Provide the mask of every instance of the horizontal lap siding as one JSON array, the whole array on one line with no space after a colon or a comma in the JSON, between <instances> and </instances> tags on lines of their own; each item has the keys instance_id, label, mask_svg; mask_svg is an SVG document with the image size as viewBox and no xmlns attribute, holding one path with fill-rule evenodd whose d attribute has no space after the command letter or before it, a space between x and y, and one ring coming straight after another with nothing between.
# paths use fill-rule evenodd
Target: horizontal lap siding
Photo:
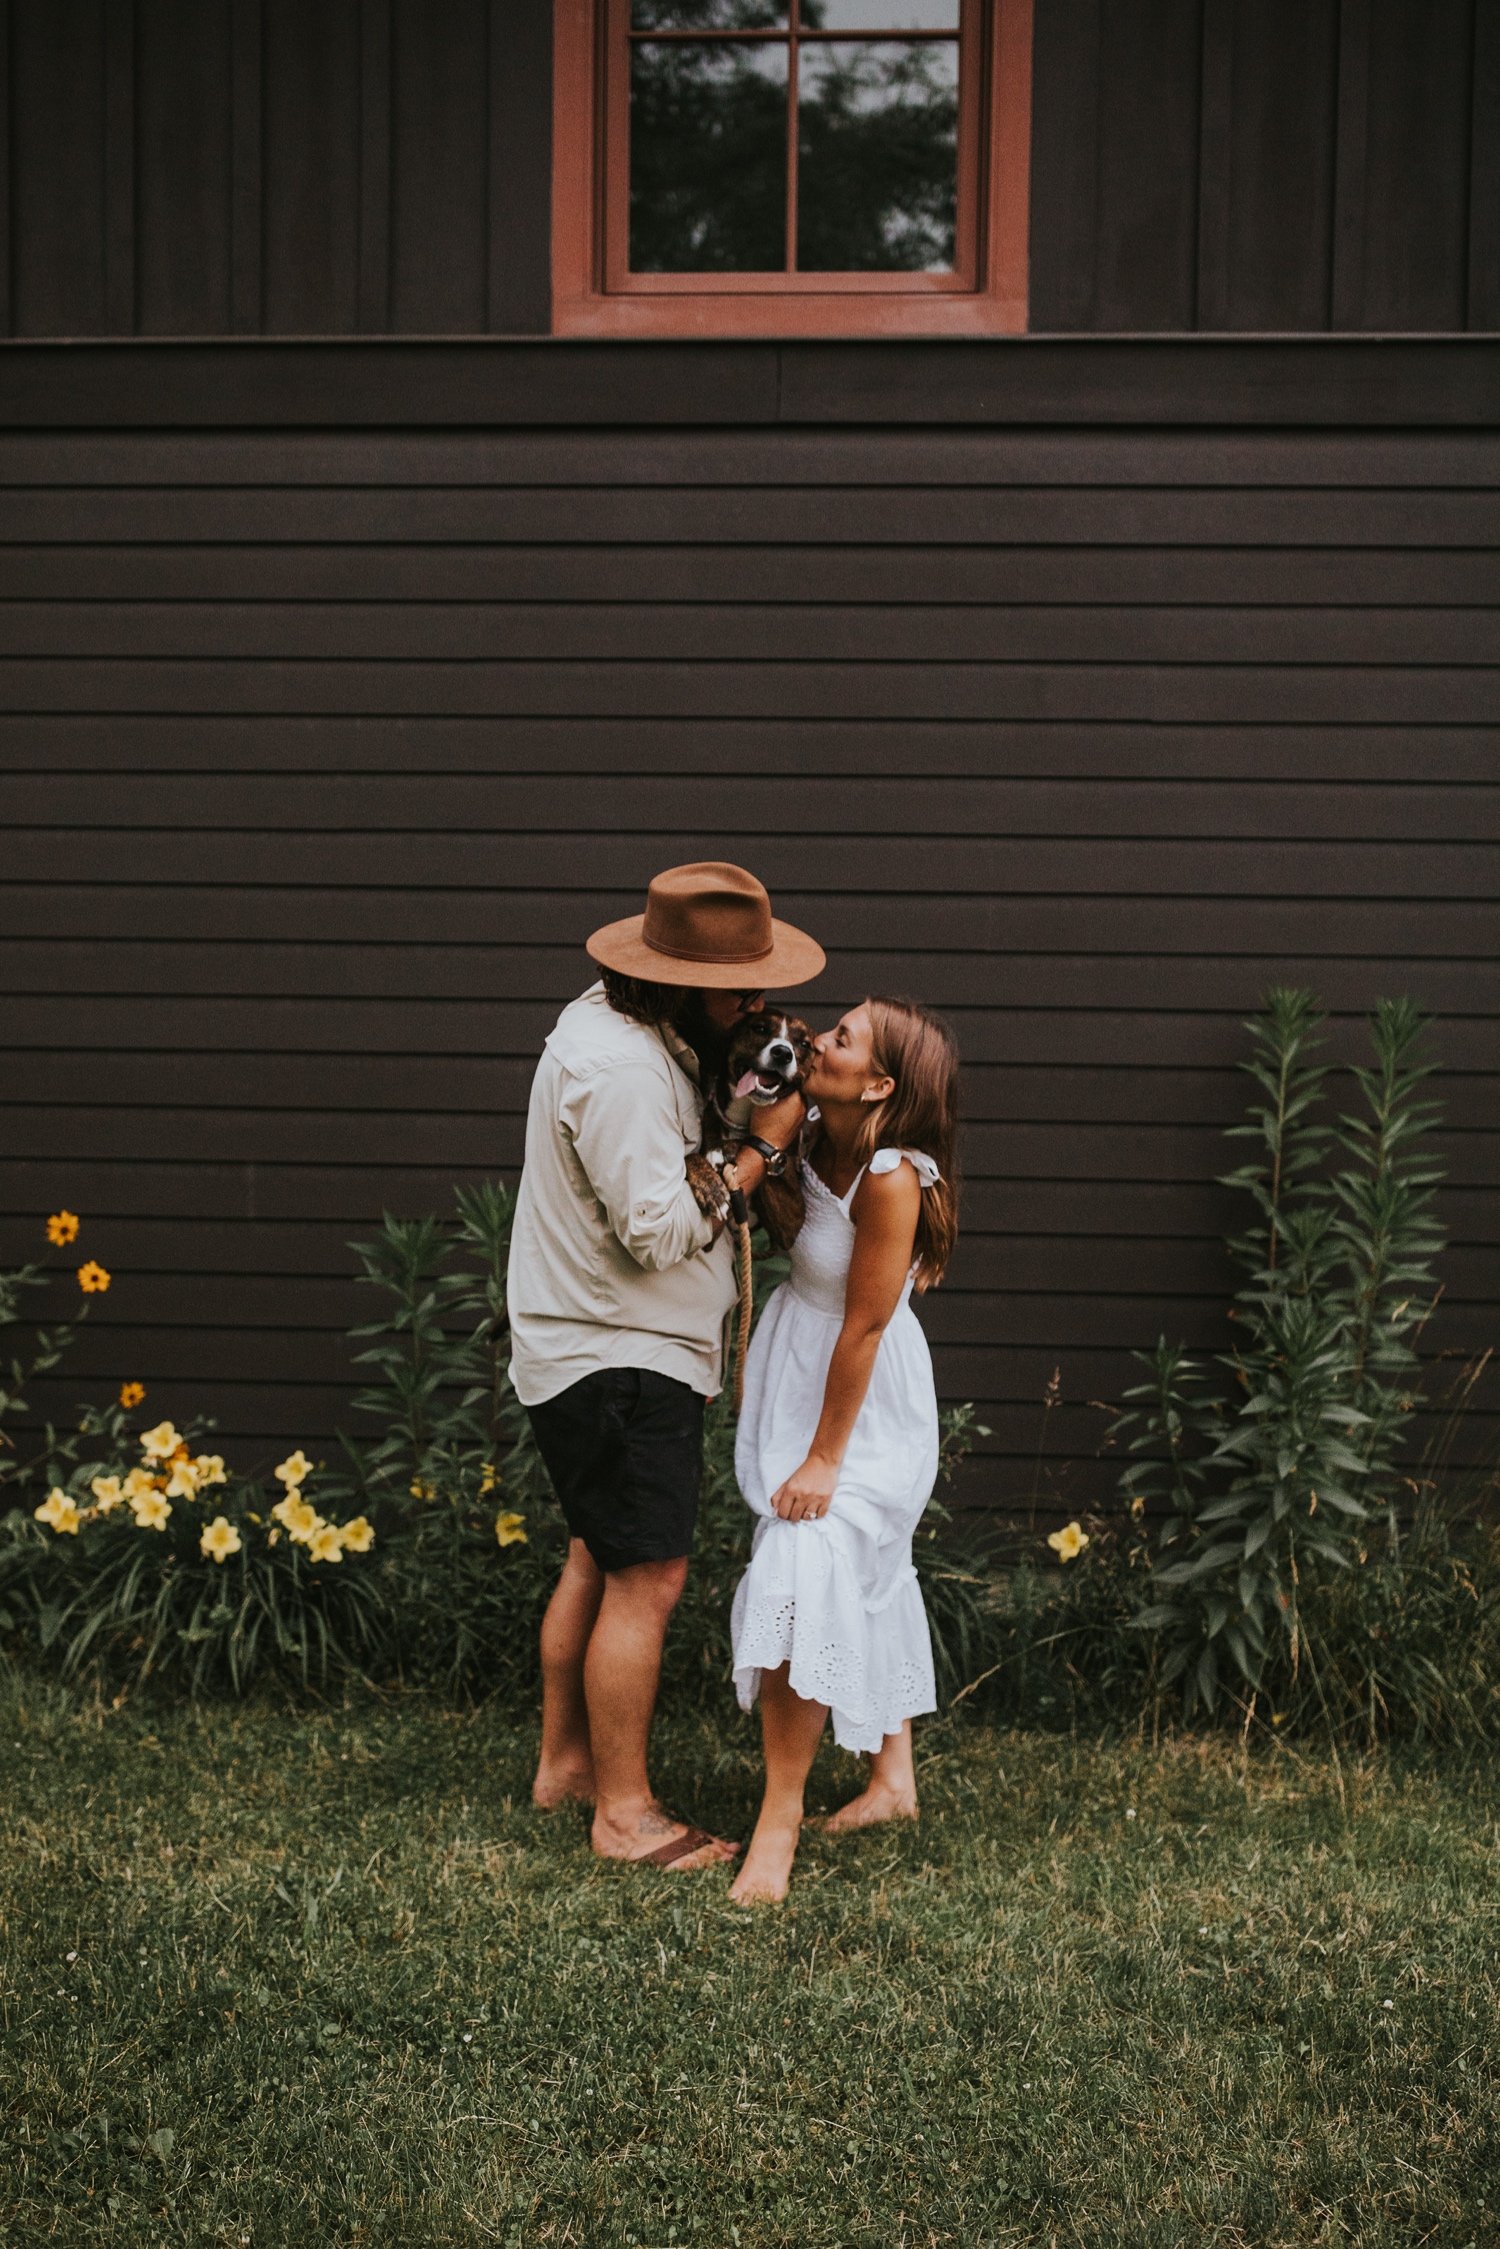
<instances>
[{"instance_id":1,"label":"horizontal lap siding","mask_svg":"<svg viewBox=\"0 0 1500 2249\"><path fill-rule=\"evenodd\" d=\"M1378 995L1407 990L1440 1016L1451 1251L1433 1349L1463 1354L1491 1341L1500 1255L1500 981L1492 930L1500 863L1497 439L1456 434L602 431L6 435L0 452L0 816L13 838L0 885L0 1040L6 1049L0 1256L28 1255L48 1208L84 1212L83 1247L117 1271L49 1407L131 1374L167 1413L213 1412L242 1456L329 1438L351 1391L342 1329L370 1312L346 1247L389 1209L444 1208L455 1180L515 1171L530 1068L555 1011L588 978L582 935L632 906L653 868L692 855L742 858L830 945L830 969L804 1002L819 1021L872 986L913 990L950 1014L966 1056L966 1234L948 1286L923 1309L945 1395L976 1398L992 1433L973 1497L1004 1501L1029 1488L1052 1368L1063 1378L1044 1444L1083 1497L1113 1471L1094 1457L1135 1349L1162 1332L1223 1344L1224 1131L1243 1101L1241 1021L1271 982L1311 982L1335 1010L1334 1052L1358 1053L1357 1019Z\"/></svg>"}]
</instances>

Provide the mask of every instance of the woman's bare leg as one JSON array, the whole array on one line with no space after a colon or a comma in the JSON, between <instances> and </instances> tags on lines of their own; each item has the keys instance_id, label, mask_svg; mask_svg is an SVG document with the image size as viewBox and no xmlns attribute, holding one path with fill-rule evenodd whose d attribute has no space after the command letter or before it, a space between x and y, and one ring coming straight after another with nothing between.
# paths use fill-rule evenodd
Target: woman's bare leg
<instances>
[{"instance_id":1,"label":"woman's bare leg","mask_svg":"<svg viewBox=\"0 0 1500 2249\"><path fill-rule=\"evenodd\" d=\"M896 1818L917 1818L918 1810L914 1770L911 1720L906 1720L899 1731L886 1736L879 1751L872 1758L866 1788L827 1820L824 1831L834 1834Z\"/></svg>"},{"instance_id":2,"label":"woman's bare leg","mask_svg":"<svg viewBox=\"0 0 1500 2249\"><path fill-rule=\"evenodd\" d=\"M804 1699L790 1686L787 1664L762 1674L760 1694L766 1773L763 1802L743 1866L728 1895L737 1903L784 1899L802 1824L805 1786L828 1714L826 1706Z\"/></svg>"}]
</instances>

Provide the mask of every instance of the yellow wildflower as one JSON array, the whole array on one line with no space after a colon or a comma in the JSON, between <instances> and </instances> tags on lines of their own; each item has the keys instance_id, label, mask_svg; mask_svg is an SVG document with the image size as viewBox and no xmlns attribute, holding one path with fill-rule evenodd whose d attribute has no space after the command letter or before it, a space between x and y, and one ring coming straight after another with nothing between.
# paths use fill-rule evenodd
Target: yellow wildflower
<instances>
[{"instance_id":1,"label":"yellow wildflower","mask_svg":"<svg viewBox=\"0 0 1500 2249\"><path fill-rule=\"evenodd\" d=\"M78 1269L77 1280L83 1293L102 1293L111 1286L111 1274L96 1261L90 1260Z\"/></svg>"},{"instance_id":2,"label":"yellow wildflower","mask_svg":"<svg viewBox=\"0 0 1500 2249\"><path fill-rule=\"evenodd\" d=\"M273 1547L279 1542L281 1535L280 1526L272 1528L267 1534L267 1547Z\"/></svg>"},{"instance_id":3,"label":"yellow wildflower","mask_svg":"<svg viewBox=\"0 0 1500 2249\"><path fill-rule=\"evenodd\" d=\"M1073 1560L1089 1542L1088 1536L1083 1533L1077 1521L1072 1521L1061 1530L1048 1535L1047 1543L1058 1555L1062 1562Z\"/></svg>"},{"instance_id":4,"label":"yellow wildflower","mask_svg":"<svg viewBox=\"0 0 1500 2249\"><path fill-rule=\"evenodd\" d=\"M298 1488L312 1470L312 1464L298 1447L273 1470L274 1477L286 1486L289 1493Z\"/></svg>"},{"instance_id":5,"label":"yellow wildflower","mask_svg":"<svg viewBox=\"0 0 1500 2249\"><path fill-rule=\"evenodd\" d=\"M480 1496L483 1496L498 1486L501 1480L493 1463L487 1463L483 1466L479 1488Z\"/></svg>"},{"instance_id":6,"label":"yellow wildflower","mask_svg":"<svg viewBox=\"0 0 1500 2249\"><path fill-rule=\"evenodd\" d=\"M1137 1493L1129 1500L1129 1511L1132 1517L1138 1519L1144 1514L1146 1502L1144 1494Z\"/></svg>"},{"instance_id":7,"label":"yellow wildflower","mask_svg":"<svg viewBox=\"0 0 1500 2249\"><path fill-rule=\"evenodd\" d=\"M435 1486L429 1482L419 1478L412 1481L409 1488L412 1496L424 1501L433 1501L437 1495Z\"/></svg>"},{"instance_id":8,"label":"yellow wildflower","mask_svg":"<svg viewBox=\"0 0 1500 2249\"><path fill-rule=\"evenodd\" d=\"M46 1231L49 1242L54 1246L67 1246L76 1239L80 1226L78 1215L64 1209L48 1217L46 1224Z\"/></svg>"},{"instance_id":9,"label":"yellow wildflower","mask_svg":"<svg viewBox=\"0 0 1500 2249\"><path fill-rule=\"evenodd\" d=\"M194 1455L193 1464L200 1486L221 1484L227 1481L227 1473L223 1456L215 1455Z\"/></svg>"},{"instance_id":10,"label":"yellow wildflower","mask_svg":"<svg viewBox=\"0 0 1500 2249\"><path fill-rule=\"evenodd\" d=\"M159 1531L163 1530L172 1511L170 1503L160 1491L153 1489L131 1500L136 1527Z\"/></svg>"},{"instance_id":11,"label":"yellow wildflower","mask_svg":"<svg viewBox=\"0 0 1500 2249\"><path fill-rule=\"evenodd\" d=\"M321 1522L308 1541L310 1562L317 1563L342 1561L343 1539L337 1527L326 1522Z\"/></svg>"},{"instance_id":12,"label":"yellow wildflower","mask_svg":"<svg viewBox=\"0 0 1500 2249\"><path fill-rule=\"evenodd\" d=\"M221 1565L232 1555L241 1551L242 1543L239 1532L221 1513L203 1529L200 1538L200 1550L203 1555Z\"/></svg>"},{"instance_id":13,"label":"yellow wildflower","mask_svg":"<svg viewBox=\"0 0 1500 2249\"><path fill-rule=\"evenodd\" d=\"M60 1487L53 1487L48 1493L46 1501L34 1510L35 1519L47 1524L59 1533L76 1534L81 1520L79 1511L73 1499Z\"/></svg>"},{"instance_id":14,"label":"yellow wildflower","mask_svg":"<svg viewBox=\"0 0 1500 2249\"><path fill-rule=\"evenodd\" d=\"M90 1487L99 1513L107 1514L123 1501L126 1495L120 1479L114 1476L101 1476L93 1479Z\"/></svg>"},{"instance_id":15,"label":"yellow wildflower","mask_svg":"<svg viewBox=\"0 0 1500 2249\"><path fill-rule=\"evenodd\" d=\"M344 1549L349 1552L366 1553L372 1548L375 1538L374 1530L365 1516L361 1514L342 1525L341 1538Z\"/></svg>"},{"instance_id":16,"label":"yellow wildflower","mask_svg":"<svg viewBox=\"0 0 1500 2249\"><path fill-rule=\"evenodd\" d=\"M198 1488L198 1472L193 1459L178 1454L172 1461L169 1475L164 1488L169 1497L191 1498L196 1496Z\"/></svg>"},{"instance_id":17,"label":"yellow wildflower","mask_svg":"<svg viewBox=\"0 0 1500 2249\"><path fill-rule=\"evenodd\" d=\"M310 1504L294 1493L290 1493L275 1511L294 1542L308 1545L324 1526L324 1520Z\"/></svg>"},{"instance_id":18,"label":"yellow wildflower","mask_svg":"<svg viewBox=\"0 0 1500 2249\"><path fill-rule=\"evenodd\" d=\"M510 1511L502 1511L495 1519L495 1532L498 1544L503 1548L511 1544L528 1542L524 1516L519 1513Z\"/></svg>"},{"instance_id":19,"label":"yellow wildflower","mask_svg":"<svg viewBox=\"0 0 1500 2249\"><path fill-rule=\"evenodd\" d=\"M177 1451L182 1441L171 1420L164 1420L152 1429L141 1433L140 1442L143 1453L147 1459L165 1461L170 1459Z\"/></svg>"},{"instance_id":20,"label":"yellow wildflower","mask_svg":"<svg viewBox=\"0 0 1500 2249\"><path fill-rule=\"evenodd\" d=\"M142 1403L146 1395L145 1386L138 1381L126 1381L121 1387L119 1394L119 1404L129 1411Z\"/></svg>"},{"instance_id":21,"label":"yellow wildflower","mask_svg":"<svg viewBox=\"0 0 1500 2249\"><path fill-rule=\"evenodd\" d=\"M124 1497L134 1506L137 1499L160 1488L160 1480L144 1467L137 1467L128 1472L123 1484Z\"/></svg>"}]
</instances>

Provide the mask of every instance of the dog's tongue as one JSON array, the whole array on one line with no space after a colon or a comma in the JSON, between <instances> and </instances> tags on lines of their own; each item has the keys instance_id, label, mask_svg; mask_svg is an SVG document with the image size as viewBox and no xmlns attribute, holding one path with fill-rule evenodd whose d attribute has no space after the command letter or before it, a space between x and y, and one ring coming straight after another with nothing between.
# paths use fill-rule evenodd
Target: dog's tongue
<instances>
[{"instance_id":1,"label":"dog's tongue","mask_svg":"<svg viewBox=\"0 0 1500 2249\"><path fill-rule=\"evenodd\" d=\"M751 1069L746 1071L733 1088L733 1098L738 1099L746 1098L756 1085L756 1072Z\"/></svg>"}]
</instances>

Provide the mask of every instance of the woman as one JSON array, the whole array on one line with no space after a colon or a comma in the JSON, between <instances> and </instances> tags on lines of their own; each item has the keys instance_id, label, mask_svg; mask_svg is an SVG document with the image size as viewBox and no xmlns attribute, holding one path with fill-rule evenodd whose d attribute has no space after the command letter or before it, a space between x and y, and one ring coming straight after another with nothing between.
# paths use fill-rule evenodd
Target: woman
<instances>
[{"instance_id":1,"label":"woman","mask_svg":"<svg viewBox=\"0 0 1500 2249\"><path fill-rule=\"evenodd\" d=\"M939 1281L956 1241L955 1123L957 1052L947 1027L909 1002L869 998L816 1041L806 1087L813 1123L802 1179L808 1206L787 1282L772 1296L750 1347L736 1453L737 1478L758 1521L750 1563L735 1594L732 1622L735 1682L743 1709L760 1693L766 1765L765 1797L746 1859L729 1895L740 1903L784 1897L800 1831L805 1783L830 1709L837 1743L872 1755L867 1787L828 1822L830 1832L917 1813L910 1719L936 1708L930 1638L911 1556L912 1534L935 1484L939 1423L929 1355L909 1295Z\"/></svg>"}]
</instances>

